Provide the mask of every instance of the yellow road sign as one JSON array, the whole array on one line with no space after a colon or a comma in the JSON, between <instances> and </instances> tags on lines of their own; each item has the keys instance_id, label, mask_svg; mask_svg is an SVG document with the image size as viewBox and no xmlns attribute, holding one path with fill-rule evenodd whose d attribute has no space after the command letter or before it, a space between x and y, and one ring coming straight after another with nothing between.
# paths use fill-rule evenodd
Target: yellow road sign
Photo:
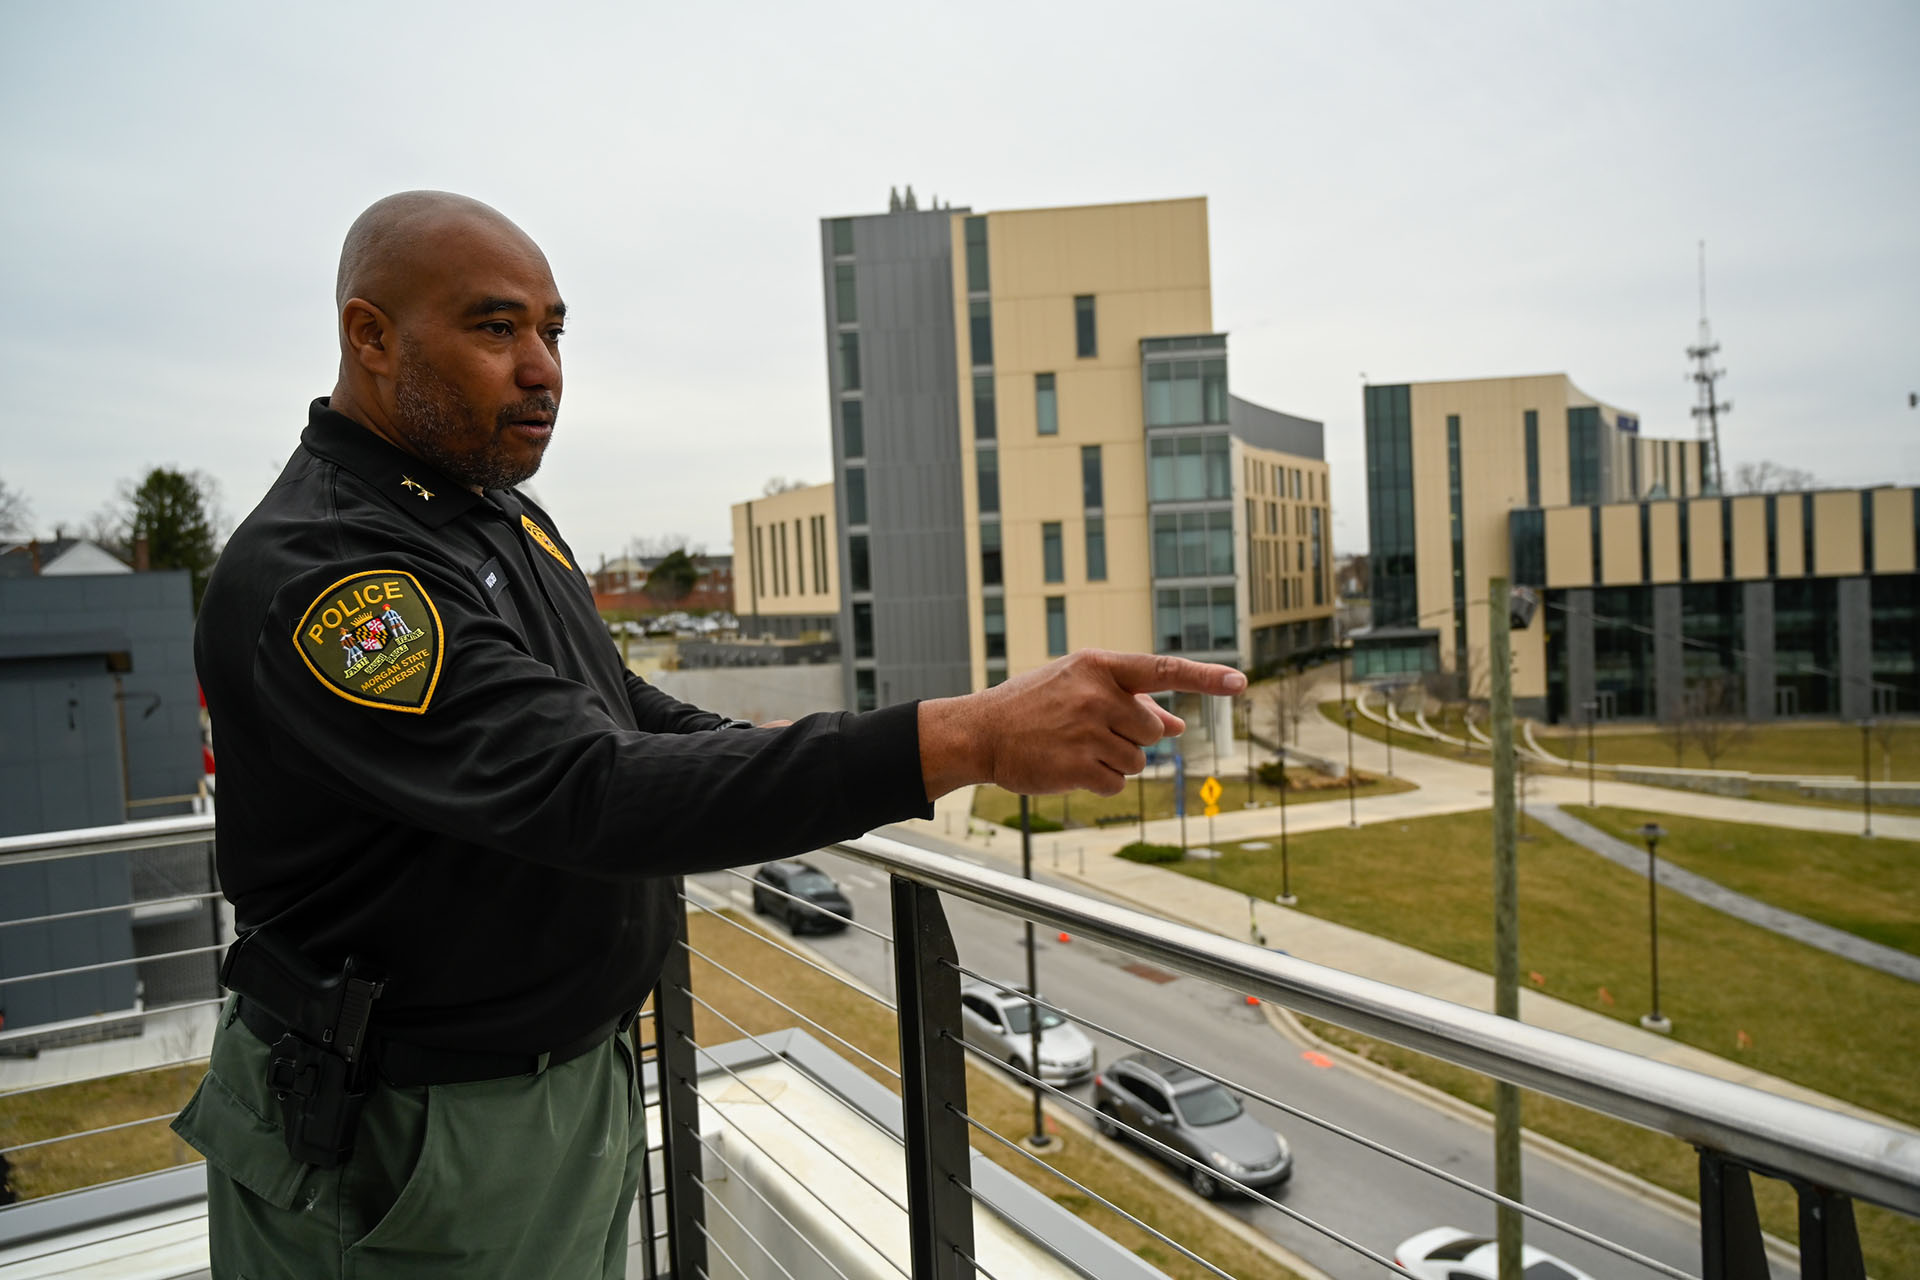
<instances>
[{"instance_id":1,"label":"yellow road sign","mask_svg":"<svg viewBox=\"0 0 1920 1280\"><path fill-rule=\"evenodd\" d=\"M1218 805L1213 803L1208 803L1204 809L1204 815L1210 818L1218 815Z\"/></svg>"},{"instance_id":2,"label":"yellow road sign","mask_svg":"<svg viewBox=\"0 0 1920 1280\"><path fill-rule=\"evenodd\" d=\"M1199 789L1200 798L1211 809L1216 805L1222 794L1223 789L1221 784L1216 777L1208 776Z\"/></svg>"}]
</instances>

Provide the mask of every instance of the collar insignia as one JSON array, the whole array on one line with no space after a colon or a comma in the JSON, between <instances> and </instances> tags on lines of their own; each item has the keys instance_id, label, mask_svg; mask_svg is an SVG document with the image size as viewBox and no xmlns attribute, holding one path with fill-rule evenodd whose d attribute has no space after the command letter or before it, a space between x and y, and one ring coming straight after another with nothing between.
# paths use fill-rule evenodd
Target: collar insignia
<instances>
[{"instance_id":1,"label":"collar insignia","mask_svg":"<svg viewBox=\"0 0 1920 1280\"><path fill-rule=\"evenodd\" d=\"M417 492L423 501L430 501L433 496L432 492L408 476L403 476L402 487Z\"/></svg>"},{"instance_id":2,"label":"collar insignia","mask_svg":"<svg viewBox=\"0 0 1920 1280\"><path fill-rule=\"evenodd\" d=\"M529 517L523 514L521 520L523 528L532 539L536 543L568 569L572 570L573 566L549 535Z\"/></svg>"}]
</instances>

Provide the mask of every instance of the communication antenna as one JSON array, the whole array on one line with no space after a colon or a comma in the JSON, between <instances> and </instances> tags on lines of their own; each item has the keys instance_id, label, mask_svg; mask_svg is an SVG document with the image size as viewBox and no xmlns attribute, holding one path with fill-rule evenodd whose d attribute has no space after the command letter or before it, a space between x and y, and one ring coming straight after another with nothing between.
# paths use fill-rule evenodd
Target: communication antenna
<instances>
[{"instance_id":1,"label":"communication antenna","mask_svg":"<svg viewBox=\"0 0 1920 1280\"><path fill-rule=\"evenodd\" d=\"M1719 345L1712 339L1706 305L1705 244L1701 241L1699 247L1700 318L1697 344L1687 348L1687 355L1696 365L1690 376L1698 388L1697 404L1691 410L1701 439L1708 441L1712 457L1715 492L1724 494L1725 488L1718 420L1720 415L1731 412L1733 403L1719 401L1716 384L1727 372L1722 368L1714 368L1712 359L1719 351Z\"/></svg>"}]
</instances>

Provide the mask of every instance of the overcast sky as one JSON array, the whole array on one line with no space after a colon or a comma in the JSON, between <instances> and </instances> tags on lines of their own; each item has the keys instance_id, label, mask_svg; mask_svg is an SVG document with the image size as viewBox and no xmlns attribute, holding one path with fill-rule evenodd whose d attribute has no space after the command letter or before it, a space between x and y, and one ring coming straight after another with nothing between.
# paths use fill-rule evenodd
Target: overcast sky
<instances>
[{"instance_id":1,"label":"overcast sky","mask_svg":"<svg viewBox=\"0 0 1920 1280\"><path fill-rule=\"evenodd\" d=\"M1839 485L1920 479L1920 230L1920 7L1907 0L1825 3L1134 3L445 5L38 4L0 3L0 262L13 324L0 358L8 389L0 478L29 498L43 532L85 520L126 480L157 464L212 473L231 519L252 507L295 443L308 400L331 389L337 360L331 294L340 237L360 208L394 189L444 187L492 202L543 243L571 309L560 429L534 486L583 560L671 531L726 551L729 503L758 495L768 477L831 478L817 218L882 211L891 184L978 210L1209 196L1216 327L1230 333L1235 392L1326 423L1341 551L1366 546L1361 383L1567 371L1586 392L1639 414L1649 434L1692 434L1684 352L1697 326L1696 242L1708 241L1708 303L1736 411L1722 424L1729 463L1768 457Z\"/></svg>"}]
</instances>

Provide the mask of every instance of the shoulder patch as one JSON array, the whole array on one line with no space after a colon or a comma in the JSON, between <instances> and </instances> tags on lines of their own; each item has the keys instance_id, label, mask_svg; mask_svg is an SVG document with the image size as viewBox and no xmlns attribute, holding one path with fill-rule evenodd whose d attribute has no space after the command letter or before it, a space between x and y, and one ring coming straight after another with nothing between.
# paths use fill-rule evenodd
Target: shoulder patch
<instances>
[{"instance_id":1,"label":"shoulder patch","mask_svg":"<svg viewBox=\"0 0 1920 1280\"><path fill-rule=\"evenodd\" d=\"M305 666L333 693L360 705L420 714L426 712L440 672L443 647L442 625L437 610L415 578L403 570L375 570L349 575L326 589L308 608L292 638Z\"/></svg>"},{"instance_id":2,"label":"shoulder patch","mask_svg":"<svg viewBox=\"0 0 1920 1280\"><path fill-rule=\"evenodd\" d=\"M533 540L569 570L573 569L571 563L547 533L527 515L523 514L521 520L524 529Z\"/></svg>"}]
</instances>

